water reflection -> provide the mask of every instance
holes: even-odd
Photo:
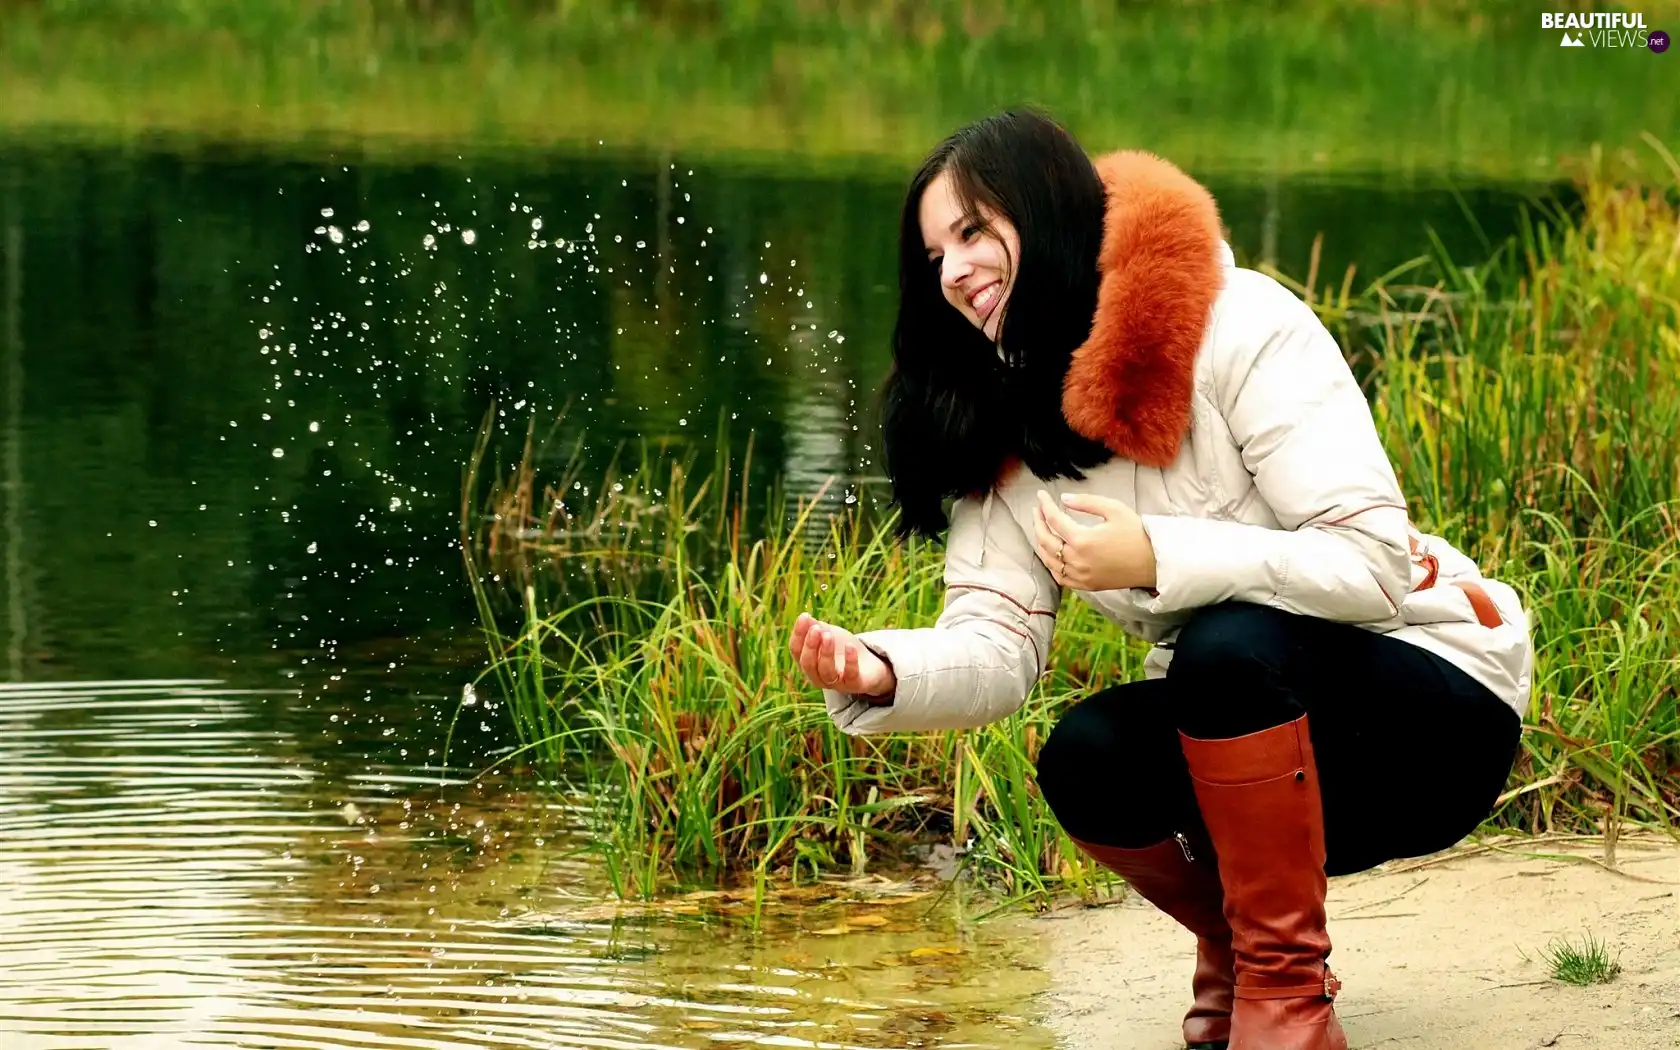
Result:
[[[345,1047],[1049,1046],[1032,1021],[1038,981],[1031,944],[1001,926],[959,936],[950,908],[845,937],[810,937],[823,912],[778,916],[765,936],[701,917],[612,923],[579,910],[604,895],[596,863],[581,852],[565,808],[521,790],[528,781],[444,782],[416,766],[372,763],[338,775],[310,759],[311,747],[268,709],[297,702],[294,693],[240,691],[202,680],[0,686],[0,966],[0,1031],[8,1048],[200,1046]],[[963,955],[909,956],[917,945],[960,943]]]
[[[489,405],[498,404],[493,462],[509,463],[534,418],[540,433],[564,410],[550,445],[555,460],[581,446],[583,485],[596,481],[623,444],[648,439],[708,463],[717,444],[754,452],[749,490],[761,498],[778,477],[794,501],[832,482],[826,501],[881,498],[875,394],[889,367],[899,184],[875,177],[697,168],[678,159],[508,153],[437,161],[327,163],[215,150],[103,150],[41,139],[10,143],[0,162],[5,198],[6,527],[9,669],[12,677],[186,676],[273,647],[324,654],[354,642],[473,622],[455,541],[462,464]],[[1526,185],[1457,186],[1408,176],[1286,181],[1208,173],[1240,259],[1266,254],[1304,276],[1317,232],[1328,231],[1318,274],[1334,283],[1352,260],[1369,276],[1419,252],[1431,226],[1460,260],[1480,256],[1482,241],[1510,229]]]

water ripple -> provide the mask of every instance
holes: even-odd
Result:
[[[276,712],[287,696],[185,681],[0,685],[0,1027],[3,1047],[79,1050],[175,1047],[350,1048],[594,1048],[970,1046],[1048,1045],[1018,1014],[1028,994],[983,966],[971,974],[876,965],[893,942],[754,937],[699,921],[645,925],[529,918],[602,893],[601,875],[572,854],[567,807],[507,787],[446,781],[421,768],[374,765],[331,775]]]

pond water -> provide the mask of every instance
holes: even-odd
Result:
[[[879,493],[871,396],[887,367],[898,185],[876,177],[728,169],[661,159],[508,151],[397,161],[233,151],[203,143],[114,147],[23,137],[0,152],[0,414],[4,600],[0,740],[0,1024],[6,1048],[205,1046],[1044,1046],[1036,941],[1003,919],[975,926],[967,889],[862,905],[858,884],[772,915],[754,935],[734,907],[614,921],[593,910],[609,888],[578,842],[575,813],[516,772],[475,781],[462,773],[506,750],[509,732],[497,711],[468,708],[455,728],[454,772],[436,767],[462,690],[483,660],[457,544],[463,464],[494,404],[493,455],[505,466],[533,422],[558,451],[580,445],[586,479],[601,473],[622,442],[649,438],[672,450],[752,447],[755,478],[784,477],[791,497]],[[1460,259],[1513,228],[1518,203],[1546,186],[1454,184],[1419,176],[1279,181],[1198,171],[1220,199],[1240,259],[1270,258],[1304,276],[1314,236],[1326,233],[1321,275],[1375,274],[1426,249],[1429,226]]]
[[[402,717],[432,699],[393,682],[370,684],[383,730],[318,728],[287,689],[238,689],[214,681],[140,681],[0,686],[0,996],[4,1047],[679,1047],[769,1045],[886,1047],[911,1045],[1048,1046],[1033,1027],[1031,994],[1039,989],[1031,942],[992,924],[976,932],[959,923],[960,905],[936,894],[892,897],[870,907],[833,903],[772,916],[756,937],[725,913],[614,921],[587,905],[606,893],[599,877],[579,860],[565,809],[497,776],[469,784],[414,765],[358,758],[387,750],[386,736],[427,739],[429,730]],[[833,931],[862,913],[885,919],[842,935]]]

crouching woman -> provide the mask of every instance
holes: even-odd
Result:
[[[912,180],[901,216],[900,305],[883,405],[885,460],[902,536],[945,537],[945,607],[933,626],[854,633],[800,614],[789,644],[841,729],[856,734],[976,727],[1016,712],[1043,673],[1064,591],[1071,591],[1125,631],[1151,642],[1143,680],[1108,685],[1065,712],[1037,758],[1040,793],[1072,840],[1196,935],[1197,963],[1183,1033],[1189,1047],[1240,1050],[1343,1050],[1325,909],[1326,877],[1445,848],[1475,828],[1494,805],[1516,757],[1534,653],[1519,597],[1441,539],[1416,531],[1364,397],[1337,345],[1308,307],[1270,277],[1234,265],[1212,196],[1169,162],[1135,151],[1091,159],[1059,124],[1034,112],[1008,112],[961,129],[933,151]]]

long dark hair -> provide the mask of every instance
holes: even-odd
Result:
[[[1025,108],[992,116],[959,129],[929,154],[909,184],[901,217],[899,272],[900,303],[893,338],[894,365],[881,393],[885,470],[900,517],[895,531],[901,540],[917,534],[938,540],[949,526],[942,502],[948,497],[982,494],[992,486],[1006,458],[1016,454],[1039,478],[1084,477],[1083,470],[1112,458],[1109,449],[1072,431],[1061,414],[1061,390],[1073,351],[1087,339],[1093,322],[1099,278],[1097,264],[1106,204],[1105,189],[1090,159],[1067,130],[1043,114]],[[918,214],[927,186],[946,171],[969,222],[985,224],[980,205],[1007,219],[1019,234],[1020,258],[1012,261],[1015,281],[998,331],[1005,361],[991,340],[944,299],[937,271],[928,262]]]

